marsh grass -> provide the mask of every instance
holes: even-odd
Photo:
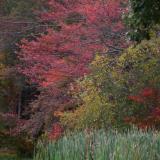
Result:
[[[68,136],[65,136],[56,142],[52,141],[47,144],[45,144],[41,141],[38,143],[36,152],[33,160],[160,160],[160,133],[156,132],[148,131],[142,131],[134,130],[123,133],[120,133],[112,131],[107,133],[101,129],[100,131],[96,131],[89,133],[83,132]]]

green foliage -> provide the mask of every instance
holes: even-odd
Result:
[[[78,98],[81,98],[83,101],[83,105],[78,108],[75,112],[67,113],[64,114],[61,119],[62,123],[70,129],[74,129],[76,126],[76,129],[89,128],[87,127],[94,128],[105,128],[103,127],[108,126],[111,124],[112,116],[111,112],[112,108],[112,105],[108,103],[101,93],[95,85],[92,80],[91,77],[86,77],[82,80],[84,81],[79,81],[79,83],[82,87],[84,91]]]
[[[20,158],[16,156],[18,155],[11,153],[3,153],[1,154],[0,152],[0,159],[3,160],[31,160],[33,159],[25,158]]]
[[[44,1],[42,0],[36,2],[35,0],[13,0],[15,1],[11,0],[3,0],[0,2],[1,6],[0,4],[0,11],[1,9],[0,14],[1,14],[5,16],[12,16],[16,18],[16,17],[21,18],[33,19],[36,16],[32,13],[36,10],[34,9],[37,9],[41,7],[41,3]]]
[[[11,118],[4,117],[4,114],[8,112],[14,112],[14,109],[15,111],[17,107],[17,103],[19,99],[20,86],[19,83],[18,78],[15,77],[15,76],[11,70],[5,65],[4,60],[5,62],[5,57],[3,53],[0,53],[0,143],[0,148],[3,147],[7,147],[10,145],[6,146],[6,144],[10,143],[11,146],[13,146],[12,141],[14,141],[11,137],[3,135],[1,135],[1,131],[3,133],[5,133],[10,129],[16,126],[16,121],[15,117]]]
[[[16,55],[15,53],[18,49],[17,45],[20,41],[22,39],[25,37],[29,38],[33,38],[34,34],[39,34],[41,30],[42,26],[39,21],[37,17],[38,11],[39,11],[45,8],[45,5],[42,5],[44,1],[45,0],[37,0],[39,1],[33,0],[1,0],[0,3],[0,15],[1,19],[0,30],[1,38],[0,36],[1,41],[0,46],[0,51],[4,51],[6,56],[6,64],[12,66],[16,64],[14,63],[17,63],[16,59]]]
[[[3,15],[7,15],[11,13],[13,7],[14,8],[16,5],[16,1],[8,0],[2,0],[0,3],[1,4],[0,7],[0,13]]]
[[[9,111],[14,108],[16,107],[17,99],[20,87],[19,85],[18,87],[18,78],[16,78],[14,74],[11,73],[11,69],[5,65],[5,53],[0,53],[0,112],[4,112]]]
[[[106,56],[96,56],[95,60],[91,63],[91,74],[87,76],[82,80],[78,81],[81,88],[80,97],[82,100],[83,105],[78,108],[75,112],[71,113],[66,113],[62,118],[62,123],[70,128],[82,129],[83,128],[99,128],[106,127],[104,128],[115,127],[122,128],[128,126],[125,122],[124,118],[132,116],[134,117],[141,116],[145,117],[147,113],[151,111],[151,107],[146,104],[136,104],[129,100],[129,96],[138,94],[140,90],[144,89],[146,87],[160,89],[160,62],[159,64],[160,57],[160,38],[156,38],[149,41],[143,41],[138,45],[129,47],[123,54],[118,57]]]
[[[2,157],[7,158],[8,156],[8,159],[12,157],[12,158],[15,157],[15,159],[18,159],[19,156],[19,159],[28,157],[29,158],[33,156],[34,148],[34,142],[30,139],[27,138],[23,136],[12,136],[8,134],[9,135],[5,134],[2,134],[0,131],[0,142],[1,140],[0,147],[0,160],[1,158]]]
[[[65,136],[61,139],[56,142],[49,142],[49,144],[39,142],[37,147],[37,151],[34,157],[34,160],[83,160],[88,159],[88,160],[92,159],[97,160],[144,160],[148,159],[151,160],[158,160],[160,155],[159,153],[160,145],[160,134],[151,132],[144,132],[136,130],[132,130],[134,131],[123,133],[112,132],[106,133],[103,131],[99,131],[87,133],[80,133],[70,136]]]
[[[8,153],[3,154],[5,153],[1,154],[0,155],[0,159],[3,160],[18,160],[16,155]]]
[[[130,0],[130,8],[129,13],[126,19],[126,22],[130,29],[129,35],[131,39],[136,41],[140,41],[147,38],[148,39],[150,38],[149,34],[149,30],[156,24],[159,24],[160,22],[160,1],[158,0]]]

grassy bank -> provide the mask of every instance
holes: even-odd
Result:
[[[56,142],[50,142],[49,144],[45,144],[41,142],[39,142],[36,155],[35,154],[34,160],[160,160],[160,133],[151,132],[145,132],[134,130],[135,131],[124,133],[118,133],[114,132],[106,133],[102,131],[93,132],[89,134],[83,133],[76,134],[71,136],[66,136]]]
[[[30,160],[32,159],[20,157],[18,156],[16,151],[12,150],[8,150],[6,149],[2,150],[1,148],[0,153],[0,160]]]

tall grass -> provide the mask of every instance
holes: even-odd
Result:
[[[57,142],[50,142],[46,144],[39,142],[37,146],[37,152],[35,153],[34,160],[160,160],[160,133],[156,133],[151,131],[145,132],[134,130],[133,132],[129,131],[125,133],[112,132],[106,133],[102,131],[93,132],[87,135],[85,132],[77,134],[70,136],[65,136]]]

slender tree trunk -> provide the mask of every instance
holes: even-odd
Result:
[[[21,93],[22,95],[21,91],[18,99],[18,105],[17,109],[18,111],[17,110],[18,115],[18,119],[22,118],[21,117]]]

